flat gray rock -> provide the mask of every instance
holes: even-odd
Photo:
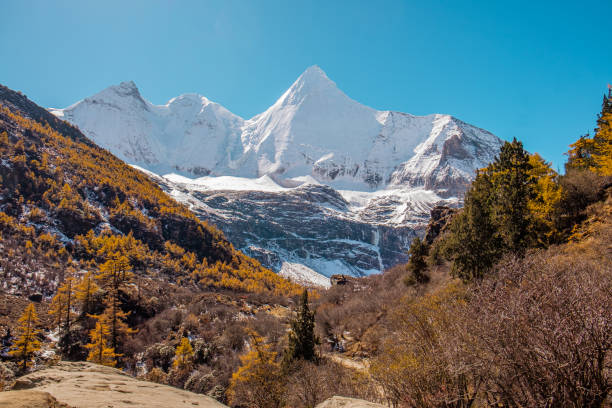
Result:
[[[36,398],[42,405],[30,405],[34,407],[59,407],[68,406],[72,408],[127,408],[144,407],[155,408],[182,407],[221,408],[226,406],[207,396],[190,392],[165,385],[139,380],[129,376],[117,369],[98,365],[86,362],[62,362],[57,365],[29,374],[18,379],[16,383],[17,387],[20,391],[12,391],[8,393],[0,393],[0,396],[15,398],[15,402],[25,398]],[[44,393],[48,393],[54,402],[44,405],[45,398]],[[0,407],[13,405],[1,405],[6,398],[0,400]],[[38,396],[32,393],[39,390]],[[24,407],[29,405],[15,405]]]

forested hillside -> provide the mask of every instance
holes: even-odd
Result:
[[[594,135],[582,137],[571,146],[564,176],[555,173],[540,156],[526,152],[519,141],[506,142],[493,163],[479,171],[466,196],[464,208],[459,211],[441,208],[435,209],[426,240],[413,240],[408,264],[365,279],[348,281],[325,292],[318,301],[317,318],[319,333],[336,349],[368,366],[372,381],[382,388],[382,395],[392,406],[411,407],[542,406],[555,407],[597,407],[610,405],[612,329],[612,157],[612,101],[609,93],[604,99]]]
[[[207,382],[198,385],[199,392],[213,391],[222,400],[230,377],[239,362],[237,356],[244,346],[246,324],[236,321],[236,316],[242,314],[258,324],[278,326],[283,315],[271,316],[270,310],[284,310],[301,288],[264,268],[256,261],[235,250],[217,229],[200,221],[185,207],[177,203],[144,175],[93,144],[75,128],[57,119],[19,93],[0,86],[0,316],[1,356],[10,363],[0,368],[0,383],[55,358],[90,361],[123,367],[136,374],[147,358],[147,372],[170,368],[162,360],[174,357],[174,349],[184,335],[192,338],[196,360],[190,362],[190,370],[169,376],[167,382],[182,386],[190,375],[205,378]]]
[[[77,129],[59,120],[17,93],[2,86],[0,90],[0,204],[4,251],[12,260],[11,265],[3,266],[5,290],[40,291],[46,295],[53,293],[65,267],[95,266],[117,256],[129,257],[130,267],[142,273],[159,272],[172,281],[189,282],[199,287],[222,287],[250,292],[295,293],[296,287],[260,266],[257,262],[236,251],[217,229],[198,220],[188,209],[174,201],[144,175],[88,141]],[[46,270],[34,274],[30,263],[35,263]]]

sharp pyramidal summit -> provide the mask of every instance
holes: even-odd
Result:
[[[283,275],[315,283],[326,284],[326,277],[339,273],[360,276],[377,272],[406,260],[406,251],[413,237],[423,234],[431,209],[439,204],[457,205],[478,168],[486,167],[498,151],[503,142],[491,133],[463,122],[449,115],[437,114],[418,116],[392,111],[378,111],[354,101],[341,91],[317,65],[306,70],[274,104],[264,112],[247,121],[201,95],[185,94],[172,99],[165,105],[154,105],[144,99],[133,81],[112,86],[65,109],[49,109],[53,114],[77,126],[96,143],[125,161],[147,172],[178,200],[188,204],[200,217],[220,227],[236,247]]]

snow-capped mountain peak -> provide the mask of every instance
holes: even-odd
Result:
[[[77,125],[96,142],[129,162],[159,173],[177,172],[184,175],[236,176],[254,178],[269,175],[280,181],[308,176],[333,187],[369,191],[389,186],[426,187],[447,195],[456,193],[469,181],[476,169],[484,165],[494,157],[501,142],[492,134],[445,115],[416,116],[392,111],[378,111],[354,101],[340,90],[317,65],[307,68],[281,97],[266,111],[246,121],[219,105],[198,94],[185,94],[172,99],[165,105],[154,105],[144,100],[134,82],[125,82],[108,88],[65,109],[53,109],[53,113]],[[461,188],[453,188],[459,182]]]
[[[349,98],[318,66],[312,66],[299,76],[274,104],[261,114],[245,120],[202,95],[185,94],[172,99],[164,105],[155,105],[143,99],[134,82],[125,82],[108,88],[65,109],[52,109],[52,113],[77,125],[87,136],[125,161],[159,175],[175,175],[156,178],[171,194],[191,207],[199,216],[218,225],[235,245],[277,271],[291,264],[291,270],[308,268],[326,275],[334,273],[368,274],[404,260],[409,241],[421,231],[432,207],[441,203],[456,205],[478,168],[486,166],[497,154],[502,141],[492,134],[448,115],[438,114],[419,116],[393,111],[378,111]]]
[[[145,101],[142,97],[138,88],[133,81],[126,81],[119,84],[111,86],[92,96],[86,99],[87,100],[94,102],[119,103],[127,101],[137,102],[137,103],[146,105]]]
[[[312,97],[328,97],[344,95],[337,87],[335,83],[329,79],[322,69],[315,65],[310,67],[300,76],[274,105],[296,105],[304,101],[305,98]]]

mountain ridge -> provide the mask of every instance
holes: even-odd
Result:
[[[413,237],[423,235],[431,209],[438,205],[458,206],[477,169],[484,167],[495,157],[502,143],[495,135],[448,115],[438,114],[419,116],[393,111],[380,111],[361,104],[347,96],[318,66],[307,69],[267,110],[246,120],[199,94],[185,94],[171,99],[164,105],[155,105],[143,99],[136,85],[131,81],[112,86],[65,109],[49,109],[53,114],[77,126],[95,142],[141,170],[152,172],[153,179],[178,200],[186,204],[202,219],[217,225],[237,248],[261,261],[265,266],[295,279],[295,269],[314,282],[323,283],[320,273],[326,276],[339,273],[360,276],[378,272],[407,260],[406,251]]]
[[[437,114],[418,116],[388,110],[380,111],[358,103],[341,91],[317,65],[307,69],[272,106],[265,111],[246,120],[200,94],[184,94],[171,99],[164,105],[155,105],[143,99],[134,82],[121,82],[64,109],[49,109],[53,114],[78,126],[95,142],[112,151],[124,160],[163,175],[172,172],[188,176],[233,176],[256,178],[267,175],[279,180],[308,176],[333,187],[364,191],[372,191],[390,186],[427,187],[447,196],[457,195],[451,184],[469,182],[473,171],[487,164],[502,143],[492,134],[449,115]],[[459,149],[462,161],[471,160],[466,167],[446,158],[462,144],[469,144],[475,140],[480,150]],[[108,123],[110,117],[116,124]]]

